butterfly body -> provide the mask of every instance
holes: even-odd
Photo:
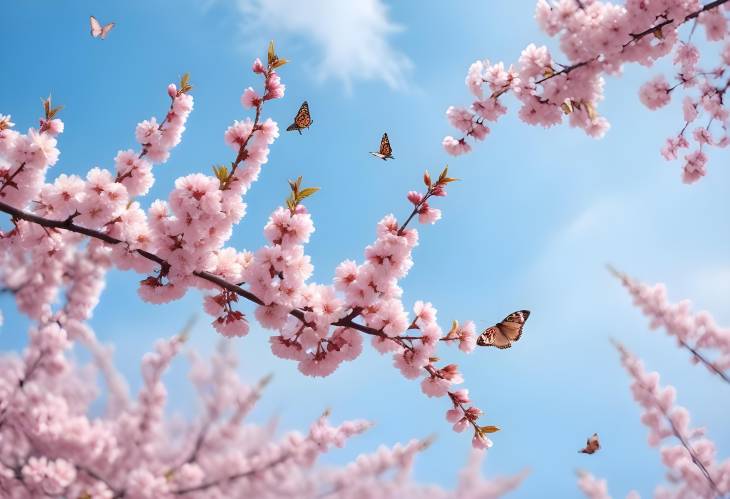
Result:
[[[307,101],[304,101],[300,107],[296,115],[292,124],[287,127],[286,131],[297,131],[301,134],[301,130],[305,128],[309,128],[313,122],[310,113],[308,103]]]
[[[591,437],[587,438],[586,447],[580,450],[579,453],[592,454],[596,452],[596,451],[600,449],[600,443],[599,438],[597,433],[594,433]]]
[[[530,314],[529,310],[520,310],[510,314],[502,321],[495,325],[484,330],[477,339],[477,345],[482,346],[492,346],[501,349],[511,348],[513,342],[518,341],[522,334],[524,325]]]
[[[381,139],[380,147],[378,152],[370,152],[370,154],[381,159],[385,161],[388,159],[395,159],[392,155],[392,150],[387,133],[384,133]]]
[[[90,16],[90,30],[92,38],[98,38],[105,39],[106,37],[115,25],[114,21],[102,26],[100,22],[93,16]]]

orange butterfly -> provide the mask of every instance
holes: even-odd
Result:
[[[294,121],[287,129],[287,131],[292,131],[297,130],[301,135],[301,130],[305,128],[309,128],[313,122],[310,113],[308,103],[307,101],[304,101],[300,107],[294,119]]]
[[[510,314],[501,322],[484,330],[477,339],[477,345],[482,346],[493,346],[502,349],[510,348],[513,342],[518,341],[521,337],[524,325],[530,314],[528,310],[520,310]]]
[[[114,22],[102,26],[98,20],[94,16],[90,16],[91,34],[93,38],[98,38],[105,39],[108,34],[115,25]]]
[[[586,447],[577,452],[580,452],[578,453],[592,454],[596,452],[596,451],[600,449],[600,444],[598,434],[594,433],[592,436],[587,439]]]
[[[384,133],[381,139],[380,147],[378,152],[370,152],[370,154],[383,160],[394,159],[392,155],[392,150],[387,133]]]

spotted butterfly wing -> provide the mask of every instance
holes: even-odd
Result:
[[[308,103],[307,101],[304,101],[301,106],[294,119],[294,121],[288,128],[287,126],[287,131],[298,131],[301,135],[301,130],[305,128],[309,128],[313,122],[310,113]]]
[[[392,155],[392,150],[387,133],[384,133],[381,139],[380,147],[378,152],[369,152],[374,156],[384,160],[391,159],[395,159]]]
[[[599,438],[597,433],[594,433],[591,437],[587,438],[586,447],[580,450],[579,453],[592,454],[596,452],[596,451],[600,449],[600,443]]]
[[[115,23],[110,23],[103,26],[101,24],[94,16],[90,16],[90,23],[91,33],[92,37],[97,38],[105,39],[108,34],[115,25]]]
[[[482,346],[491,346],[503,349],[510,348],[513,342],[518,341],[522,334],[524,325],[530,314],[528,310],[521,310],[509,314],[504,320],[497,324],[484,330],[477,339],[477,345]]]

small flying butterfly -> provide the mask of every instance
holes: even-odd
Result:
[[[379,151],[377,152],[370,152],[370,154],[383,160],[394,159],[392,155],[392,150],[387,133],[384,133],[382,136]]]
[[[595,452],[600,449],[600,444],[598,435],[599,434],[595,433],[587,439],[586,447],[577,452],[581,453],[590,454],[596,453]]]
[[[309,128],[313,122],[310,115],[308,103],[307,101],[304,101],[300,107],[294,119],[294,121],[288,128],[287,126],[287,131],[292,131],[297,130],[301,135],[301,130],[305,128]]]
[[[493,346],[502,349],[510,348],[513,342],[518,341],[521,337],[524,325],[530,314],[529,310],[520,310],[510,314],[502,321],[495,325],[484,330],[477,339],[477,345],[482,346]]]
[[[93,38],[98,38],[105,39],[108,34],[115,25],[116,23],[112,22],[103,26],[100,23],[94,16],[90,16],[90,20],[91,34]]]

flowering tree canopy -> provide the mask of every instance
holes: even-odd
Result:
[[[276,71],[287,62],[277,56],[271,43],[266,64],[256,58],[251,70],[264,81],[260,94],[249,87],[242,93],[241,104],[255,113],[255,118],[236,121],[223,133],[235,156],[228,165],[214,165],[212,175],[197,173],[177,179],[167,201],[155,200],[146,211],[137,198],[147,193],[154,180],[153,164],[164,163],[180,140],[193,105],[192,86],[187,74],[166,89],[171,105],[163,121],[151,118],[138,124],[135,135],[141,149],[120,151],[115,158],[115,172],[95,167],[84,178],[61,174],[52,182],[46,182],[47,170],[59,161],[58,138],[65,128],[50,98],[46,99],[39,127],[24,134],[14,130],[9,116],[0,117],[0,210],[10,215],[10,227],[0,232],[3,285],[14,292],[18,308],[37,322],[33,366],[57,362],[62,343],[88,318],[101,293],[107,268],[130,269],[148,276],[140,280],[139,295],[144,301],[160,304],[181,298],[191,287],[206,291],[203,309],[213,317],[212,326],[225,338],[245,336],[249,330],[248,318],[238,303],[241,298],[253,303],[255,319],[265,328],[272,330],[271,349],[276,356],[297,362],[300,371],[307,376],[330,376],[342,362],[354,360],[362,352],[363,336],[370,336],[376,350],[393,355],[394,366],[408,379],[422,377],[421,389],[427,396],[449,398],[447,417],[457,432],[472,428],[474,448],[484,449],[492,445],[488,435],[499,430],[496,426],[478,424],[482,411],[472,404],[467,390],[454,387],[464,381],[456,364],[437,366],[436,350],[440,343],[455,344],[467,354],[476,347],[475,323],[454,321],[446,334],[438,324],[435,306],[418,300],[409,319],[398,284],[413,264],[410,253],[418,243],[418,232],[408,225],[413,221],[433,225],[442,215],[430,202],[446,195],[447,186],[454,181],[445,167],[438,176],[423,175],[424,191],[407,193],[412,210],[402,223],[389,214],[377,224],[375,242],[366,248],[363,263],[347,260],[338,265],[332,284],[310,283],[313,267],[304,247],[315,227],[303,201],[318,189],[303,186],[301,177],[290,182],[290,194],[283,206],[275,209],[263,231],[269,244],[255,251],[241,251],[224,245],[247,210],[243,198],[258,176],[280,131],[275,121],[263,118],[264,104],[283,97],[285,87]],[[65,289],[67,298],[62,308],[52,306],[59,292]]]
[[[10,355],[0,357],[0,496],[9,498],[64,497],[91,499],[131,498],[152,499],[179,497],[354,498],[371,497],[496,498],[520,485],[525,473],[488,481],[480,477],[480,456],[477,451],[461,474],[457,487],[452,491],[416,483],[408,477],[415,455],[429,446],[427,440],[381,448],[337,469],[315,466],[318,457],[371,427],[368,421],[350,421],[332,426],[326,413],[316,420],[305,435],[295,431],[274,439],[275,422],[261,426],[243,423],[269,380],[250,385],[242,382],[236,373],[236,359],[224,345],[208,363],[190,351],[190,379],[196,390],[203,410],[199,417],[188,422],[164,416],[167,392],[160,377],[185,344],[185,333],[158,341],[153,352],[146,354],[142,361],[143,385],[136,398],[130,397],[127,385],[112,363],[110,350],[97,342],[94,332],[86,324],[69,318],[63,328],[56,321],[31,330],[31,342],[22,356]],[[98,394],[93,371],[101,371],[109,393],[104,416],[94,418],[90,406]],[[93,365],[75,364],[68,351],[74,343],[87,347],[93,354]]]
[[[641,102],[651,110],[667,105],[673,93],[683,92],[683,117],[677,134],[669,138],[660,153],[668,160],[678,159],[681,150],[693,146],[693,151],[684,154],[683,181],[694,183],[706,174],[707,149],[711,147],[727,147],[730,142],[729,128],[730,110],[725,95],[730,87],[730,48],[727,13],[730,7],[726,0],[716,0],[706,3],[696,0],[627,0],[624,5],[598,0],[538,0],[535,16],[540,27],[548,36],[557,37],[565,59],[562,63],[543,45],[530,44],[523,51],[516,65],[507,67],[501,62],[492,65],[489,60],[477,61],[470,66],[465,83],[475,99],[470,108],[449,106],[446,114],[450,122],[463,136],[459,138],[445,136],[443,146],[449,154],[458,155],[470,151],[471,146],[467,139],[484,140],[490,130],[484,123],[497,121],[507,110],[503,97],[512,93],[520,103],[519,118],[528,124],[549,127],[562,123],[565,117],[571,126],[580,128],[593,137],[600,138],[609,129],[609,122],[598,113],[598,104],[603,98],[604,75],[619,75],[624,64],[633,63],[649,66],[673,52],[674,74],[671,81],[664,75],[655,76],[638,90]],[[693,37],[698,25],[702,27],[707,40],[717,44],[719,54],[701,54]]]
[[[621,362],[630,377],[633,398],[642,409],[641,422],[649,429],[648,444],[653,447],[661,446],[660,453],[667,472],[667,478],[671,485],[657,487],[655,497],[662,499],[687,498],[723,498],[730,492],[730,458],[719,462],[716,457],[716,444],[707,436],[705,428],[690,426],[690,412],[686,408],[676,404],[677,390],[671,385],[661,386],[659,372],[646,372],[643,362],[621,344],[613,341],[620,355]],[[724,356],[726,344],[730,334],[717,326],[706,311],[696,315],[691,314],[688,300],[674,306],[666,301],[666,288],[660,284],[653,287],[637,282],[610,267],[610,271],[619,278],[634,298],[636,304],[652,321],[652,327],[664,326],[670,334],[677,338],[679,346],[692,352],[694,360],[701,363],[727,383],[723,357],[715,361],[710,361],[697,351],[701,348],[716,349]],[[588,472],[580,471],[578,475],[578,486],[588,499],[610,499],[606,480],[597,478]],[[632,490],[626,497],[630,499],[639,499],[639,494]]]

